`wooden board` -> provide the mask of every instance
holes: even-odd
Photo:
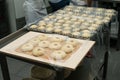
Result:
[[[66,60],[63,62],[53,60],[49,59],[45,59],[43,58],[37,57],[30,55],[22,53],[16,52],[16,48],[17,48],[21,45],[23,44],[30,39],[38,35],[42,34],[44,33],[31,32],[29,32],[19,38],[15,40],[9,44],[0,49],[0,51],[5,53],[11,55],[24,58],[33,60],[42,63],[40,62],[44,63],[49,64],[53,66],[64,67],[62,68],[74,69],[72,70],[76,69],[76,68],[82,60],[86,55],[87,53],[91,48],[94,44],[96,42],[92,41],[85,40],[75,39],[77,40],[81,43],[82,43],[80,46],[80,48]],[[57,36],[67,38],[69,37],[53,34],[47,34],[50,36]]]

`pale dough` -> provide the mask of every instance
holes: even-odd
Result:
[[[32,51],[32,55],[37,57],[42,55],[46,52],[45,51],[43,48],[39,47],[35,47]]]
[[[69,53],[73,51],[74,49],[73,45],[69,44],[65,44],[62,48],[62,50],[66,52],[67,53]]]
[[[49,37],[47,35],[43,34],[42,34],[38,36],[38,39],[41,40],[45,40]]]
[[[70,39],[65,42],[68,44],[70,44],[74,46],[78,45],[79,42],[78,41],[73,39]]]
[[[58,42],[54,42],[50,44],[49,47],[51,49],[60,49],[61,48],[61,44]]]
[[[38,43],[38,46],[43,48],[47,48],[49,46],[50,42],[48,41],[40,41],[42,42]]]
[[[25,44],[21,46],[21,50],[25,52],[30,51],[32,50],[34,46],[32,44],[28,43]]]
[[[63,51],[61,50],[57,50],[59,51],[53,51],[55,52],[51,53],[51,57],[56,60],[60,60],[65,58],[67,54]]]

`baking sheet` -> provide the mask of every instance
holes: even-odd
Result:
[[[24,58],[30,59],[36,61],[40,61],[38,62],[42,63],[40,62],[48,64],[52,66],[57,66],[66,68],[73,69],[73,70],[76,69],[76,68],[78,65],[80,63],[87,53],[91,48],[94,44],[95,42],[93,41],[89,41],[85,40],[75,39],[78,40],[81,44],[82,42],[82,44],[78,50],[73,54],[69,57],[71,58],[69,58],[63,62],[53,60],[49,59],[45,59],[43,58],[37,57],[30,55],[22,53],[16,52],[16,48],[17,48],[21,45],[25,43],[27,41],[35,36],[42,34],[44,33],[31,32],[29,32],[27,33],[14,41],[0,49],[0,51],[5,53],[8,54]],[[68,37],[55,34],[49,34],[47,35],[54,36],[64,37],[68,38]]]

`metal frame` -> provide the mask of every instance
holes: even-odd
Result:
[[[118,31],[118,36],[117,34],[118,38],[117,39],[116,50],[120,50],[120,6],[118,5],[116,5],[117,9],[116,9],[118,12],[118,28],[119,26]],[[95,1],[102,2],[107,2],[115,4],[120,4],[120,0],[97,0]],[[107,6],[107,8],[113,8],[111,7]]]

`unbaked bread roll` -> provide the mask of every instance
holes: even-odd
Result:
[[[59,23],[54,23],[55,26],[61,26],[63,24]]]
[[[39,26],[35,25],[31,25],[30,28],[33,29],[37,28]]]
[[[88,27],[88,29],[93,31],[97,30],[97,27]]]
[[[47,17],[51,18],[49,19],[54,19],[55,17],[56,16],[52,15]]]
[[[56,21],[59,23],[64,23],[66,21],[59,19],[61,20]]]
[[[54,29],[54,32],[60,34],[62,30],[63,29]]]
[[[70,24],[63,24],[64,27],[66,27],[70,26]]]
[[[68,44],[70,44],[74,46],[78,45],[80,43],[76,40],[72,39],[69,39],[65,42]]]
[[[45,40],[49,37],[47,35],[43,34],[39,35],[37,38],[40,40]]]
[[[45,51],[43,48],[39,47],[35,47],[32,51],[32,55],[37,57],[42,55],[46,52]]]
[[[44,17],[44,21],[49,21],[50,19],[46,17],[45,19]]]
[[[39,21],[38,26],[45,26],[46,25],[45,21]]]
[[[60,42],[64,40],[63,38],[59,37],[55,36],[57,37],[54,37],[50,40],[53,42]]]
[[[64,20],[66,21],[70,20],[70,17],[65,17]]]
[[[51,53],[51,57],[56,60],[61,60],[65,58],[67,54],[63,51],[61,50],[57,50],[59,51],[53,51],[55,52]]]
[[[50,44],[49,47],[51,49],[55,49],[56,50],[61,48],[61,44],[58,42],[54,42]]]
[[[82,37],[85,38],[90,38],[91,36],[91,34],[89,33],[82,33]]]
[[[72,37],[77,38],[81,37],[80,36],[80,32],[73,32],[72,34],[71,32]]]
[[[64,18],[61,16],[57,16],[56,19],[59,19],[57,20]]]
[[[69,21],[66,21],[65,24],[71,24],[73,22]]]
[[[43,31],[45,30],[45,26],[41,26],[37,28],[38,30]]]
[[[62,48],[62,50],[66,52],[67,53],[69,53],[73,51],[74,49],[73,45],[69,44],[65,44]]]
[[[46,32],[51,32],[52,33],[54,29],[51,27],[47,28],[46,27]]]
[[[21,50],[25,52],[30,51],[32,50],[34,46],[32,44],[28,43],[25,44],[21,46]]]
[[[43,48],[47,48],[49,46],[50,42],[48,41],[40,41],[42,42],[38,43],[38,46]]]
[[[36,37],[32,39],[27,42],[30,43],[34,45],[38,44],[40,41],[37,37]]]
[[[48,27],[53,27],[53,24],[49,23],[45,26]]]
[[[80,32],[84,33],[90,33],[90,31],[88,30],[84,30]]]
[[[65,35],[69,36],[71,32],[70,30],[66,30],[64,31],[63,29],[62,34]]]

